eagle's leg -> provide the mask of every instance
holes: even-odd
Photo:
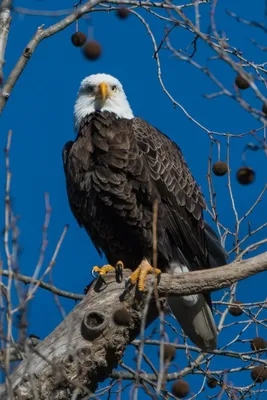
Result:
[[[145,281],[148,274],[153,274],[154,272],[157,277],[161,272],[162,271],[157,268],[153,268],[149,263],[147,260],[143,260],[136,270],[130,275],[130,280],[132,284],[136,284],[138,281],[138,287],[139,291],[144,291],[145,287]]]
[[[94,266],[92,270],[93,275],[96,271],[102,277],[111,271],[115,271],[117,276],[120,281],[122,280],[122,272],[124,268],[124,265],[122,261],[118,261],[115,265],[116,266],[113,266],[109,264],[105,265],[102,267]]]

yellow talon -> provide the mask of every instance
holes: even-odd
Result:
[[[157,277],[161,272],[161,270],[154,268],[149,264],[147,260],[143,260],[136,270],[130,275],[130,281],[134,284],[138,282],[138,288],[140,292],[144,291],[145,287],[145,281],[148,274],[153,274],[154,272]]]
[[[113,266],[109,264],[105,265],[102,267],[94,266],[92,269],[92,273],[94,277],[94,273],[97,273],[102,277],[111,271],[115,271],[119,281],[121,282],[122,280],[122,275],[124,267],[124,265],[122,261],[118,261],[114,268]]]
[[[94,272],[98,272],[100,276],[101,275],[104,275],[111,271],[114,271],[115,269],[114,267],[108,264],[102,267],[94,266],[92,270]]]

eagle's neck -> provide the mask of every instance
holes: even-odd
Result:
[[[78,132],[81,124],[81,121],[85,118],[97,112],[109,112],[116,115],[117,118],[131,119],[135,117],[134,116],[126,97],[123,100],[123,102],[115,99],[107,99],[103,107],[99,110],[99,104],[95,101],[89,98],[88,95],[79,95],[75,104],[74,111],[74,117],[75,131]]]
[[[131,127],[132,121],[126,118],[120,119],[113,113],[107,111],[103,112],[96,112],[84,118],[81,123],[74,145],[73,144],[74,151],[73,155],[82,167],[83,172],[93,173],[100,168],[102,171],[103,165],[108,170],[114,168],[120,170],[128,164],[129,160],[129,153],[131,146],[135,142],[131,140]]]

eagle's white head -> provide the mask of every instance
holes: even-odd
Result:
[[[115,78],[107,74],[94,74],[96,75],[91,75],[82,80],[77,96],[77,98],[74,109],[74,116],[75,130],[78,130],[82,119],[88,115],[96,111],[107,111],[115,113],[118,118],[132,119],[134,116],[131,109],[121,83]]]

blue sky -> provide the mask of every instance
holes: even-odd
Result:
[[[91,278],[90,272],[93,265],[103,264],[85,232],[79,228],[68,206],[61,156],[61,151],[65,142],[74,138],[73,123],[73,106],[80,82],[84,77],[93,73],[104,72],[116,76],[123,84],[134,113],[153,124],[179,144],[194,175],[208,200],[208,187],[206,177],[210,141],[207,134],[188,119],[178,107],[174,108],[169,98],[164,94],[157,77],[157,69],[151,40],[145,28],[136,17],[130,16],[127,20],[121,21],[112,13],[93,13],[91,22],[80,20],[80,30],[91,33],[103,46],[103,55],[97,62],[86,61],[80,51],[71,44],[70,38],[75,30],[74,24],[56,35],[42,42],[36,50],[16,85],[0,120],[0,148],[4,149],[9,128],[13,131],[11,156],[13,212],[19,216],[20,244],[22,251],[20,258],[20,272],[31,276],[38,260],[42,238],[42,226],[45,216],[44,193],[49,193],[52,212],[48,235],[48,245],[43,269],[48,264],[65,224],[70,226],[53,270],[53,283],[60,288],[81,293]],[[214,85],[202,72],[179,60],[163,49],[160,53],[164,83],[172,95],[196,119],[211,130],[221,132],[242,133],[261,126],[231,99],[219,97],[209,101],[202,96],[218,91]],[[263,0],[252,6],[250,2],[225,0],[218,7],[217,27],[225,31],[233,46],[244,51],[244,57],[262,64],[266,59],[266,55],[249,42],[252,36],[264,46],[263,32],[238,24],[223,11],[228,8],[247,19],[265,22]],[[248,141],[254,142],[252,137],[231,140],[231,161],[233,190],[238,212],[242,215],[253,203],[266,182],[267,162],[263,152],[247,153],[247,163],[256,170],[256,181],[252,186],[242,187],[235,181],[235,173],[242,163],[241,159],[243,147]],[[5,78],[9,74],[27,43],[42,23],[47,27],[57,22],[61,17],[33,17],[14,14],[6,53]],[[28,307],[29,332],[44,338],[55,328],[62,318],[51,293],[39,290],[34,300]],[[231,89],[236,74],[219,60],[207,60],[212,54],[205,44],[199,42],[194,60],[211,68],[227,88]],[[227,177],[213,178],[216,190],[219,216],[223,224],[234,230],[235,222],[227,188]],[[266,273],[243,282],[237,292],[242,301],[263,300],[266,295],[265,286]],[[56,9],[72,7],[73,1],[51,1],[17,0],[15,5],[36,9]],[[194,38],[188,33],[181,29],[173,32],[171,39],[174,47],[185,49]],[[165,23],[142,11],[154,32],[157,43],[163,38]],[[262,202],[250,219],[253,229],[265,222],[266,198]],[[2,207],[0,226],[4,227],[4,155],[0,156],[0,196]],[[201,10],[203,31],[207,31],[209,14],[208,6],[202,6]],[[249,89],[243,96],[257,108],[261,108],[260,102]],[[59,299],[65,311],[69,312],[74,306],[74,301]],[[226,159],[226,141],[221,137],[221,158]],[[261,232],[256,239],[263,239],[267,232]],[[197,390],[197,384],[190,387],[192,391]],[[226,342],[231,337],[226,335],[222,340]],[[226,243],[231,249],[232,239]],[[192,9],[186,14],[192,17]]]

